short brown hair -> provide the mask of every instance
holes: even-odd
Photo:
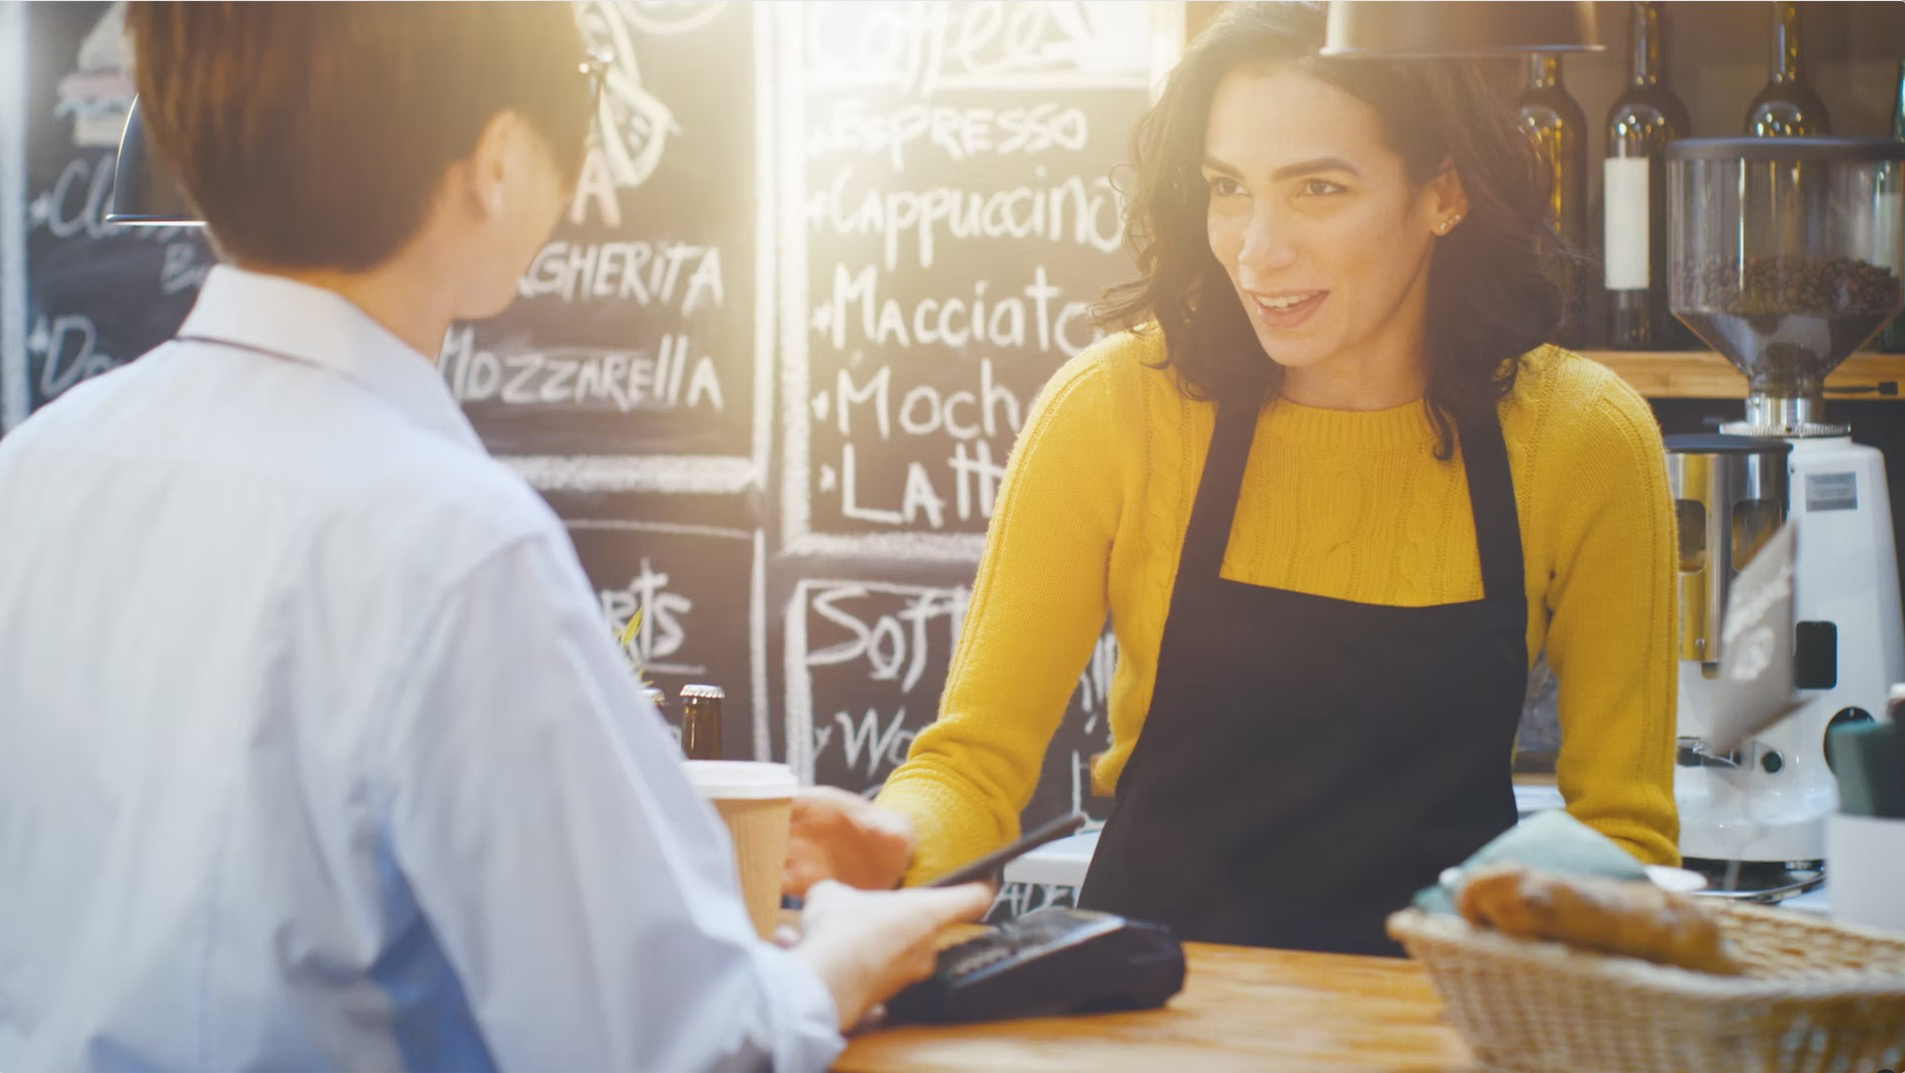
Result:
[[[417,232],[448,165],[470,154],[484,125],[502,110],[516,109],[541,133],[571,182],[579,168],[590,117],[580,35],[569,3],[135,3],[127,8],[141,111],[152,141],[228,256],[271,266],[362,270],[386,260]]]

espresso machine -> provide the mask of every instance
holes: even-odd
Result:
[[[1745,413],[1712,435],[1668,437],[1667,459],[1679,530],[1680,585],[1678,762],[1675,785],[1683,856],[1721,891],[1768,900],[1811,887],[1823,873],[1826,817],[1837,808],[1836,782],[1824,749],[1829,727],[1885,717],[1889,686],[1905,680],[1905,641],[1889,495],[1881,452],[1852,442],[1849,427],[1831,422],[1824,406],[1825,376],[1899,312],[1905,296],[1905,143],[1831,138],[1681,140],[1668,146],[1670,300],[1673,313],[1748,377]],[[1761,546],[1789,522],[1795,531],[1793,660],[1798,709],[1744,744],[1721,753],[1709,743],[1725,641],[1721,627],[1732,580]]]

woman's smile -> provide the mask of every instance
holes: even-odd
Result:
[[[1287,290],[1267,294],[1248,291],[1251,311],[1258,324],[1270,331],[1286,331],[1302,325],[1327,299],[1330,292],[1326,290],[1309,290],[1295,291]]]

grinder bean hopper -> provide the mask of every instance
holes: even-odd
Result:
[[[1742,418],[1722,425],[1718,436],[1669,437],[1668,460],[1680,535],[1679,746],[1676,786],[1683,856],[1714,873],[1728,860],[1763,866],[1754,887],[1797,890],[1822,870],[1825,817],[1837,808],[1836,783],[1823,747],[1829,726],[1884,717],[1888,687],[1905,679],[1905,645],[1889,495],[1880,451],[1851,442],[1848,426],[1830,421],[1824,404],[1826,376],[1905,305],[1905,144],[1873,139],[1792,138],[1685,140],[1668,146],[1670,298],[1673,313],[1747,376],[1748,396]],[[1717,699],[1714,685],[1725,642],[1719,630],[1730,584],[1760,546],[1788,521],[1795,527],[1794,640],[1799,709],[1737,749],[1718,756],[1704,737]]]

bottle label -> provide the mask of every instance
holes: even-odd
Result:
[[[1604,226],[1605,287],[1610,290],[1645,290],[1650,284],[1650,254],[1649,157],[1610,157],[1605,160],[1603,181],[1605,209]]]

